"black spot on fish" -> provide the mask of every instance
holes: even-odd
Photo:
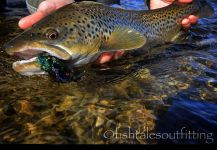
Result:
[[[87,27],[90,28],[90,24],[87,24]]]
[[[109,22],[108,19],[105,19],[105,22]]]
[[[95,25],[95,22],[93,21],[89,22],[94,25]]]
[[[88,34],[88,35],[91,39],[92,35],[89,33]]]
[[[112,22],[112,19],[110,18],[107,20],[110,22]]]
[[[108,38],[104,35],[103,38],[105,40]]]
[[[102,25],[101,22],[99,22],[99,26],[101,29]]]
[[[105,23],[102,24],[107,28],[108,28],[108,25]]]

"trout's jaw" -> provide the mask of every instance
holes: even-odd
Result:
[[[48,44],[46,44],[42,42],[28,42],[28,41],[24,43],[25,42],[20,43],[18,40],[18,44],[10,45],[10,43],[4,46],[6,51],[9,55],[13,55],[21,57],[25,59],[28,59],[38,55],[42,53],[47,53],[52,56],[56,57],[63,60],[69,60],[71,57],[71,55],[64,49],[59,46]]]
[[[13,63],[13,69],[17,72],[23,75],[29,76],[33,75],[46,74],[46,72],[41,70],[41,67],[37,61],[37,56],[43,53],[47,54],[48,55],[56,57],[60,59],[67,60],[71,58],[71,55],[70,55],[64,50],[59,47],[50,45],[48,45],[38,42],[27,42],[22,44],[18,42],[15,42],[19,44],[15,44],[11,45],[11,43],[8,43],[5,47],[6,52],[10,55],[17,56],[20,58],[26,59],[24,60],[18,61]]]
[[[34,57],[28,60],[25,60],[14,62],[12,67],[14,70],[22,75],[29,76],[34,75],[38,75],[47,74],[46,72],[41,70],[41,66],[39,65],[37,61],[37,57]]]

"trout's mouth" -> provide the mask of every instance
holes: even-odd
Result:
[[[29,76],[32,75],[47,74],[46,72],[41,69],[41,65],[38,63],[37,58],[38,56],[42,54],[45,55],[57,57],[58,59],[67,60],[71,58],[70,54],[60,47],[57,46],[47,45],[39,43],[30,43],[32,44],[17,46],[17,47],[9,45],[5,45],[6,52],[10,55],[14,56],[18,56],[20,58],[25,59],[23,60],[14,62],[12,67],[15,71],[23,75]]]
[[[26,60],[30,59],[39,55],[40,54],[45,53],[39,49],[26,49],[26,50],[18,52],[13,53],[12,55],[17,56],[20,58],[22,58]]]
[[[48,74],[45,71],[41,70],[41,66],[38,64],[37,60],[37,56],[45,52],[41,51],[43,50],[37,49],[24,49],[24,50],[17,52],[15,52],[9,55],[11,55],[16,56],[20,58],[25,59],[23,60],[17,61],[13,63],[12,68],[17,72],[23,75],[29,76],[33,75]]]

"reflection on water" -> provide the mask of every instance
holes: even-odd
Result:
[[[17,58],[10,57],[1,48],[0,64],[0,143],[107,143],[162,143],[166,142],[171,143],[206,143],[206,140],[152,140],[144,138],[111,138],[106,134],[117,129],[119,134],[129,133],[129,127],[132,134],[147,128],[150,133],[165,133],[175,132],[185,127],[189,130],[193,130],[198,132],[213,133],[213,137],[216,141],[217,123],[216,105],[217,99],[217,52],[216,41],[217,33],[216,16],[212,18],[200,20],[199,24],[187,33],[187,37],[181,43],[168,46],[159,50],[153,50],[152,57],[145,55],[138,55],[136,52],[127,54],[121,59],[102,66],[93,66],[87,69],[86,74],[78,83],[74,82],[63,84],[57,83],[47,76],[23,77],[12,70],[11,65]],[[13,37],[21,32],[17,27],[17,20],[26,13],[26,8],[21,11],[7,9],[5,13],[0,16],[0,46]],[[217,7],[217,3],[213,1],[213,6]]]

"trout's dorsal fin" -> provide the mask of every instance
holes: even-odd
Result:
[[[144,46],[147,40],[147,38],[139,32],[133,29],[126,27],[118,27],[112,32],[110,37],[109,40],[103,42],[103,43],[100,48],[100,51],[110,51],[125,50],[129,50],[141,48],[143,46]]]

